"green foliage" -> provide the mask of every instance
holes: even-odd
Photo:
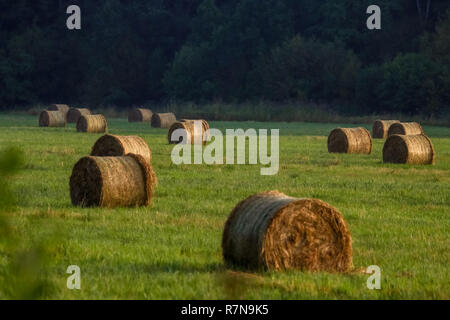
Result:
[[[439,109],[442,105],[441,101],[434,101],[440,97],[436,94],[443,89],[443,85],[439,78],[442,76],[442,71],[439,66],[426,56],[419,54],[406,54],[397,56],[392,62],[388,63],[384,66],[384,80],[380,88],[380,97],[387,109],[410,114],[415,114],[421,112],[429,114],[435,114],[439,112]]]
[[[261,82],[264,97],[271,100],[286,100],[291,99],[312,101],[348,101],[353,95],[354,82],[360,67],[357,57],[352,53],[333,43],[323,43],[312,40],[305,40],[299,37],[295,37],[281,46],[274,49],[270,57],[261,61],[259,65],[260,70],[257,74]]]
[[[83,0],[38,1],[18,0],[13,2],[0,0],[0,109],[31,105],[61,102],[77,105],[127,108],[131,106],[177,100],[184,102],[192,101],[205,103],[214,101],[237,102],[268,100],[285,101],[293,100],[328,104],[333,111],[342,111],[336,105],[346,105],[346,111],[353,113],[395,112],[401,110],[431,116],[442,115],[450,100],[448,86],[450,81],[448,0],[433,0],[428,15],[419,12],[415,0],[381,0],[377,2],[382,11],[382,30],[371,31],[366,28],[366,8],[373,3],[369,0],[356,1],[268,0],[220,0],[128,1],[112,0],[99,3]],[[384,102],[383,98],[396,88],[389,73],[381,80],[379,70],[392,69],[393,59],[410,53],[427,55],[441,72],[437,74],[430,70],[430,64],[422,59],[415,71],[427,70],[427,79],[414,105],[398,107],[398,101],[415,89],[416,81],[400,83],[402,93]],[[71,4],[80,5],[82,12],[82,31],[70,31],[65,27],[66,7]],[[397,65],[408,69],[408,62]],[[385,84],[368,82],[378,80]]]

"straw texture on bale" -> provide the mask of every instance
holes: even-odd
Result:
[[[39,126],[42,127],[64,127],[66,124],[66,118],[64,113],[60,111],[43,111],[40,113],[39,120]]]
[[[204,120],[187,120],[185,119],[175,123],[170,127],[168,134],[168,138],[169,144],[176,144],[181,143],[182,139],[187,144],[192,144],[198,143],[202,144],[206,144],[208,138],[207,134],[209,129],[209,124]],[[178,129],[181,129],[185,131],[184,139],[180,137],[178,140],[172,138],[173,132]],[[202,125],[197,127],[199,128],[195,128],[195,123]]]
[[[67,117],[67,114],[70,109],[70,107],[68,105],[64,104],[53,104],[48,107],[49,112],[50,111],[59,111],[63,113],[64,113],[65,117]]]
[[[128,122],[151,122],[151,120],[153,113],[150,109],[136,108],[135,108],[131,110],[130,111],[128,115]]]
[[[80,159],[74,166],[70,180],[70,194],[73,205],[85,207],[116,207],[147,206],[151,203],[155,178],[155,175],[150,164],[141,155],[127,154],[129,155],[118,157],[96,157],[90,156]]]
[[[176,116],[172,113],[154,113],[152,116],[151,122],[151,126],[155,128],[170,128],[170,126],[176,122]]]
[[[295,269],[314,271],[343,272],[349,271],[353,267],[352,258],[352,241],[350,233],[341,213],[323,201],[314,199],[293,198],[276,191],[272,191],[254,195],[240,202],[232,211],[225,225],[222,241],[223,256],[226,263],[253,269],[280,270]]]
[[[130,153],[135,154],[141,155],[148,163],[151,163],[151,151],[145,140],[138,136],[126,136],[108,135],[104,135],[97,140],[93,147],[91,152],[91,156],[123,156]]]
[[[77,123],[77,131],[79,132],[100,133],[105,133],[108,128],[108,124],[107,124],[105,116],[101,114],[94,114],[96,115],[81,116]]]
[[[415,122],[411,122],[407,123],[396,123],[391,125],[388,131],[388,136],[395,134],[406,135],[419,135],[424,133],[422,128],[420,124]]]
[[[379,139],[386,139],[388,136],[388,131],[391,125],[395,123],[400,123],[400,121],[398,120],[376,120],[373,125],[372,134],[372,138]]]
[[[91,111],[89,109],[85,108],[70,108],[67,114],[67,122],[70,123],[77,123],[80,117],[84,115],[91,115]]]
[[[426,135],[420,134],[422,135],[393,135],[389,136],[384,145],[383,150],[383,162],[388,163],[413,164],[434,164],[435,158],[435,154],[432,142]]]
[[[371,136],[368,130],[364,128],[360,127],[361,128],[338,128],[333,130],[330,134],[328,138],[328,151],[331,153],[340,153],[363,154],[370,154],[372,150],[372,141]]]

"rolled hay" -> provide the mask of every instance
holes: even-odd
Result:
[[[279,270],[296,269],[312,271],[345,272],[352,268],[352,239],[350,233],[341,213],[337,210],[321,200],[302,198],[293,198],[277,191],[271,191],[254,195],[240,202],[232,211],[225,225],[222,241],[222,248],[224,260],[227,264],[254,269]]]
[[[64,127],[66,124],[66,118],[64,113],[60,111],[49,111],[45,110],[40,113],[39,120],[39,126],[42,127]]]
[[[79,118],[79,119],[77,123],[77,130],[78,132],[99,133],[105,133],[107,129],[107,123],[106,118],[102,115],[84,115]]]
[[[151,163],[151,151],[148,145],[145,140],[138,136],[126,136],[108,135],[104,135],[97,140],[93,147],[91,152],[91,156],[123,156],[127,154],[136,154],[140,155],[149,163]]]
[[[151,165],[141,155],[129,154],[125,156],[115,157],[98,157],[90,156],[80,159],[74,166],[70,180],[70,194],[73,205],[84,207],[117,207],[146,206],[150,205],[152,199],[154,184],[156,177]]]
[[[181,129],[185,131],[185,137],[184,141],[188,144],[193,144],[197,143],[197,139],[201,144],[206,144],[208,137],[205,135],[209,129],[209,124],[204,120],[188,120],[184,119],[179,122],[174,123],[170,128],[168,134],[168,138],[169,144],[177,144],[182,142],[183,138],[181,136],[178,140],[171,137],[176,129]],[[196,123],[200,124],[201,122],[201,127],[197,128],[197,133],[195,126]]]
[[[206,131],[210,129],[209,123],[206,120],[202,119],[181,119],[180,122],[185,122],[200,121],[202,122],[203,130]]]
[[[49,112],[50,111],[59,111],[63,113],[64,113],[65,117],[67,117],[67,114],[70,109],[70,107],[68,105],[64,104],[53,104],[48,107]]]
[[[368,130],[364,128],[360,127],[358,128],[338,128],[333,130],[330,134],[328,138],[328,151],[331,153],[339,153],[362,154],[370,154],[372,150],[372,141],[371,136]]]
[[[91,111],[89,109],[85,108],[70,108],[67,114],[67,122],[70,123],[77,123],[80,117],[84,115],[91,115]]]
[[[388,163],[411,164],[434,164],[435,156],[434,146],[428,136],[422,134],[418,135],[399,135],[395,134],[390,136],[389,136],[384,145],[383,150],[383,162]]]
[[[152,117],[153,113],[150,109],[136,108],[135,108],[131,110],[130,111],[128,115],[128,122],[151,122]]]
[[[151,126],[155,128],[169,128],[176,122],[176,118],[174,114],[172,113],[155,113],[152,115],[151,122]]]
[[[388,136],[390,136],[394,134],[405,135],[419,135],[424,133],[422,128],[420,124],[415,122],[409,122],[407,123],[396,123],[391,125],[388,131]]]
[[[373,125],[372,134],[372,138],[377,139],[386,139],[388,136],[388,131],[391,125],[395,123],[400,123],[400,121],[398,120],[376,120]]]

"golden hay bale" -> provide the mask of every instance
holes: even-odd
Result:
[[[202,119],[181,119],[180,122],[184,122],[201,121],[202,123],[203,129],[206,131],[210,129],[209,123],[206,120]]]
[[[105,133],[107,130],[107,123],[106,118],[102,115],[85,115],[80,117],[77,123],[77,130],[78,132],[99,133]]]
[[[420,134],[422,135],[391,135],[386,141],[383,148],[383,162],[388,163],[415,164],[434,164],[435,154],[432,142],[426,135]]]
[[[151,203],[153,192],[155,176],[151,165],[140,155],[129,154],[125,156],[115,157],[98,157],[90,156],[80,159],[74,166],[70,180],[70,194],[73,205],[85,207],[110,207],[148,206]]]
[[[361,128],[338,128],[333,130],[330,134],[328,138],[328,151],[331,153],[340,153],[363,154],[370,154],[372,150],[372,141],[371,136],[368,130],[364,128],[360,127]]]
[[[40,113],[39,120],[39,126],[42,127],[64,127],[66,124],[66,118],[64,113],[60,111],[49,111],[45,110]]]
[[[188,144],[195,144],[196,140],[195,123],[201,123],[201,133],[198,127],[197,131],[199,130],[198,134],[202,136],[196,137],[202,144],[206,144],[208,137],[205,135],[209,129],[209,124],[204,120],[188,120],[184,119],[179,122],[174,123],[170,128],[168,134],[168,138],[169,144],[176,144],[181,143],[182,139],[181,137],[177,140],[172,139],[173,132],[178,129],[183,129],[186,134],[185,142]]]
[[[151,122],[151,120],[153,113],[150,109],[137,108],[133,108],[135,109],[130,110],[128,116],[128,122]]]
[[[379,139],[386,139],[388,135],[388,131],[391,125],[395,123],[400,123],[400,121],[398,120],[376,120],[373,125],[372,134],[372,138]]]
[[[388,136],[395,134],[406,135],[419,135],[424,133],[422,128],[420,124],[415,122],[411,122],[407,123],[396,123],[391,125],[388,131]]]
[[[151,163],[151,151],[148,145],[145,140],[138,136],[126,136],[108,135],[104,135],[97,140],[93,147],[91,152],[91,156],[123,156],[130,153],[135,154],[141,155],[148,163]]]
[[[171,125],[176,122],[176,118],[174,114],[172,113],[154,113],[152,116],[151,122],[151,126],[155,128],[170,128]]]
[[[91,111],[89,109],[85,108],[70,108],[67,114],[67,122],[70,123],[77,123],[80,117],[84,115],[91,115]]]
[[[289,197],[277,191],[271,191],[254,195],[240,202],[232,211],[225,225],[222,242],[223,257],[226,263],[254,269],[280,270],[295,269],[314,271],[345,272],[352,268],[352,241],[350,233],[341,213],[321,200]]]
[[[64,113],[65,117],[67,117],[67,114],[70,109],[70,107],[68,105],[64,104],[53,104],[48,107],[49,112],[50,111],[60,111]]]

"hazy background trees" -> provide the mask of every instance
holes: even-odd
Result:
[[[152,0],[64,1],[0,0],[0,109],[33,104],[59,102],[97,106],[115,106],[121,108],[147,103],[175,101],[207,103],[213,101],[235,102],[250,101],[292,101],[324,104],[335,110],[349,105],[354,113],[366,114],[389,112],[400,112],[410,114],[438,115],[448,110],[450,105],[450,4],[443,0],[377,0],[382,12],[382,30],[371,31],[366,28],[366,9],[373,1],[293,0]],[[82,12],[82,31],[68,31],[65,25],[66,7],[71,4],[80,5]]]

